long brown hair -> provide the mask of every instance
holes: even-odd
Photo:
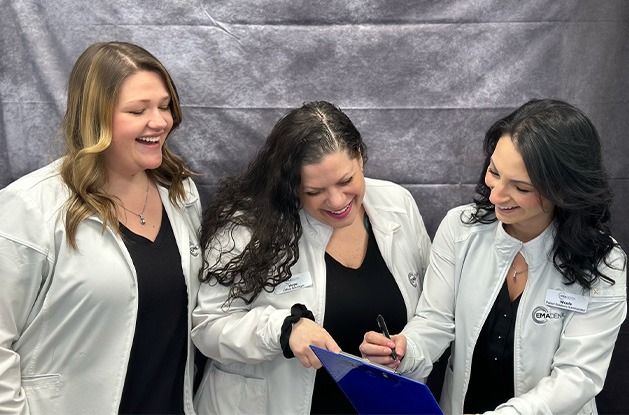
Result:
[[[103,219],[103,232],[108,225],[118,233],[118,222],[115,211],[116,199],[103,190],[108,175],[101,154],[111,145],[113,112],[122,83],[130,76],[140,71],[151,71],[160,75],[171,97],[169,107],[174,121],[171,132],[179,126],[182,116],[178,95],[171,76],[160,61],[140,46],[123,42],[94,43],[86,49],[77,60],[71,72],[68,84],[67,106],[62,126],[67,150],[61,166],[61,176],[71,193],[66,208],[65,226],[69,244],[76,249],[76,231],[81,221],[96,213]],[[166,141],[162,148],[162,164],[157,169],[146,171],[150,178],[169,189],[169,197],[172,203],[178,205],[184,200],[185,192],[183,181],[193,175],[182,160],[169,150]]]

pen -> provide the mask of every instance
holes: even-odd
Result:
[[[391,339],[390,334],[387,327],[384,319],[382,315],[378,314],[377,318],[377,322],[380,329],[383,335],[389,339]],[[398,358],[394,348],[392,348],[391,351],[391,356],[394,360],[398,360]]]

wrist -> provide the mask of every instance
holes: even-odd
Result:
[[[280,339],[280,344],[283,354],[286,358],[293,358],[294,354],[290,348],[289,343],[290,336],[292,333],[292,326],[302,318],[306,318],[314,321],[314,315],[305,305],[297,303],[291,307],[291,314],[285,318],[281,328]]]

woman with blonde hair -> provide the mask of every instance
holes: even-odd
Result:
[[[62,123],[67,150],[62,158],[21,178],[0,191],[0,320],[0,413],[44,414],[193,413],[192,402],[193,348],[190,338],[190,314],[198,287],[199,252],[196,232],[200,223],[200,205],[197,190],[183,161],[168,149],[167,140],[182,120],[177,91],[167,70],[154,56],[139,46],[122,42],[109,42],[90,45],[77,60],[69,78],[66,114]]]

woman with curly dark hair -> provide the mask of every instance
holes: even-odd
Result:
[[[408,191],[393,183],[365,178],[362,170],[366,159],[366,148],[361,136],[351,121],[338,107],[326,102],[311,102],[290,112],[277,122],[263,147],[241,175],[223,181],[214,200],[204,212],[201,240],[205,263],[194,321],[193,338],[198,348],[214,361],[207,367],[197,400],[198,413],[271,413],[275,414],[352,413],[352,407],[327,372],[313,370],[322,366],[309,346],[314,345],[334,351],[357,353],[365,331],[375,326],[377,313],[385,314],[390,325],[400,330],[413,314],[420,295],[423,277],[427,264],[430,241],[413,198]]]
[[[485,159],[474,204],[455,208],[448,213],[436,234],[422,299],[411,322],[391,341],[374,332],[367,333],[360,350],[374,361],[388,364],[409,375],[427,376],[434,362],[452,341],[452,353],[446,374],[441,403],[444,413],[480,413],[485,412],[531,414],[569,413],[574,414],[596,413],[595,397],[602,389],[619,328],[626,316],[626,256],[612,236],[609,225],[612,194],[603,165],[599,136],[594,126],[582,111],[562,101],[546,99],[530,101],[493,125],[487,132],[484,143]],[[391,343],[404,359],[394,363],[380,350]]]

